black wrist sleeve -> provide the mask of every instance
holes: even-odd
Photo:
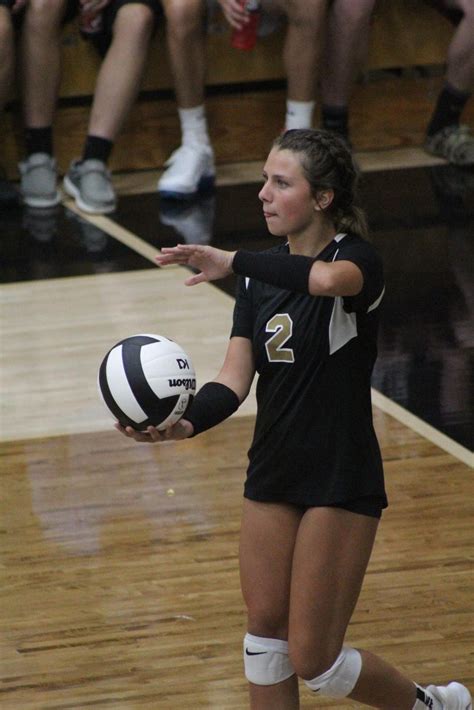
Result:
[[[216,425],[228,417],[238,409],[240,403],[238,398],[234,391],[225,385],[217,382],[208,382],[198,392],[184,416],[184,418],[192,423],[194,430],[192,437]]]
[[[244,250],[238,250],[234,257],[232,265],[233,271],[237,274],[255,279],[259,281],[273,285],[279,288],[302,293],[309,294],[309,275],[314,262],[313,258],[300,255],[263,253]]]

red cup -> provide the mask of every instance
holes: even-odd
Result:
[[[257,40],[257,32],[260,19],[260,4],[258,0],[242,0],[241,5],[248,13],[248,22],[243,25],[241,29],[233,31],[231,39],[231,47],[242,50],[250,50],[254,48]]]

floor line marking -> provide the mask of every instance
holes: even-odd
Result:
[[[437,446],[472,468],[474,468],[474,453],[469,450],[438,430],[377,390],[372,388],[372,401],[375,406],[384,412],[392,416],[406,426],[433,443]]]
[[[103,215],[97,215],[87,214],[78,208],[72,200],[64,200],[64,207],[73,212],[79,216],[97,227],[110,236],[116,239],[134,251],[153,263],[158,268],[155,258],[159,252],[159,248],[152,246],[132,232],[121,226],[111,219]]]

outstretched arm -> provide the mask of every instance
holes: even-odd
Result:
[[[343,260],[331,262],[317,261],[310,257],[298,255],[258,253],[241,250],[234,252],[227,251],[208,246],[198,245],[180,245],[175,247],[163,248],[162,253],[155,258],[160,266],[172,264],[186,265],[199,270],[199,273],[186,279],[185,284],[190,286],[206,281],[218,280],[234,273],[250,277],[281,288],[317,296],[356,296],[363,288],[363,273],[355,263]]]

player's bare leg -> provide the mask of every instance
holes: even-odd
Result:
[[[358,598],[371,552],[378,524],[378,519],[336,508],[311,508],[305,514],[300,524],[295,545],[292,575],[289,633],[289,651],[294,668],[300,677],[309,681],[320,676],[333,666],[341,650],[347,628]],[[386,710],[412,710],[416,699],[416,688],[413,682],[401,675],[397,670],[374,655],[362,651],[362,669],[355,686],[349,697],[364,704]]]
[[[260,503],[244,499],[240,543],[240,570],[242,591],[248,614],[248,630],[254,637],[287,640],[288,626],[289,594],[293,552],[297,531],[302,513],[296,508],[282,504],[272,504]],[[298,681],[294,674],[281,682],[269,685],[249,683],[250,707],[254,710],[297,710],[299,706]]]

